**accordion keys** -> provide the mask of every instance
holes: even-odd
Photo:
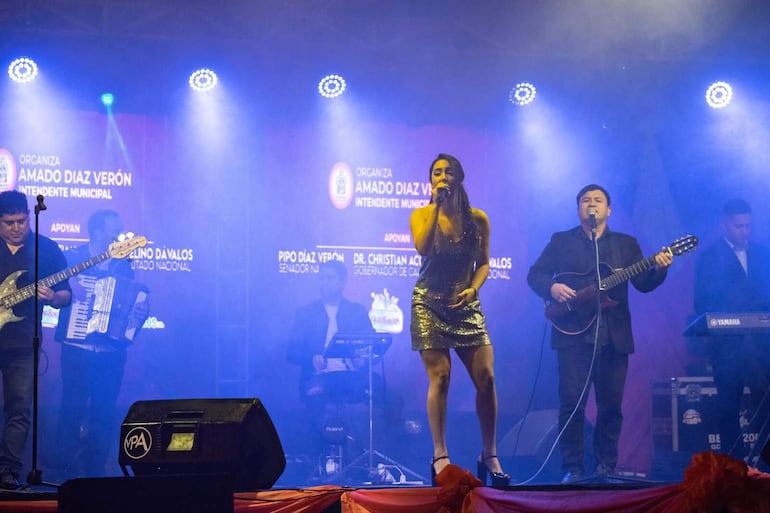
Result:
[[[145,319],[139,319],[132,314],[136,305],[147,301],[149,290],[146,285],[127,278],[115,277],[105,277],[97,280],[94,285],[93,304],[86,331],[86,342],[91,337],[96,336],[105,337],[119,344],[128,344],[132,343],[142,326]]]

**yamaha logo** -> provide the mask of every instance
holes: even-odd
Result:
[[[128,431],[123,440],[123,451],[129,458],[137,460],[144,458],[150,451],[152,447],[152,436],[149,430],[143,427],[135,427]]]

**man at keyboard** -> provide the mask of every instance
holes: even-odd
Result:
[[[94,301],[93,295],[100,292],[95,286],[98,279],[111,278],[133,280],[134,274],[128,259],[108,259],[69,279],[73,292],[72,306],[61,311],[56,331],[56,340],[62,343],[61,358],[62,396],[57,433],[57,457],[56,470],[60,478],[107,475],[108,449],[118,440],[113,428],[119,425],[115,410],[127,358],[126,343],[99,332],[87,333],[88,323]],[[99,210],[90,216],[88,222],[89,242],[64,253],[71,267],[105,252],[121,233],[123,228],[119,214],[111,210]],[[146,299],[135,303],[131,312],[140,327],[148,316],[149,309]],[[111,464],[117,465],[116,458]]]
[[[724,204],[721,225],[722,237],[700,254],[696,264],[694,291],[694,304],[696,313],[717,312],[739,313],[770,311],[770,251],[765,247],[750,241],[752,225],[752,209],[744,199],[731,199]],[[744,457],[744,442],[741,435],[740,410],[744,386],[749,386],[753,403],[758,404],[770,388],[770,337],[766,335],[731,335],[713,336],[709,342],[709,356],[718,393],[717,402],[719,413],[719,430],[722,451],[738,458]],[[770,411],[767,407],[760,415],[767,415]],[[770,401],[769,396],[765,401],[766,406]]]

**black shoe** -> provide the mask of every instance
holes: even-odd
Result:
[[[437,486],[436,482],[436,478],[437,474],[435,468],[435,463],[438,461],[445,459],[449,459],[449,455],[443,455],[445,456],[441,456],[433,458],[431,462],[431,485],[433,486]]]
[[[584,474],[582,470],[573,470],[565,473],[561,481],[561,484],[572,484],[584,480]]]
[[[487,466],[486,461],[493,458],[497,458],[497,455],[491,455],[484,457],[482,454],[477,462],[477,476],[484,486],[487,484],[487,474],[491,478],[491,487],[505,487],[510,485],[511,476],[503,472],[491,472]]]
[[[610,477],[614,475],[614,468],[608,465],[601,463],[597,465],[595,473],[597,477],[601,478],[605,478]]]
[[[0,488],[7,490],[15,490],[20,488],[21,486],[15,475],[11,471],[7,470],[3,470],[0,474]]]

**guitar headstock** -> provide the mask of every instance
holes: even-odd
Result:
[[[136,236],[125,240],[114,242],[109,246],[108,251],[110,257],[120,259],[125,258],[136,249],[147,245],[147,239],[143,236]]]
[[[670,250],[673,255],[678,256],[684,254],[693,250],[697,247],[698,243],[698,237],[691,235],[687,235],[674,241],[669,247]]]

